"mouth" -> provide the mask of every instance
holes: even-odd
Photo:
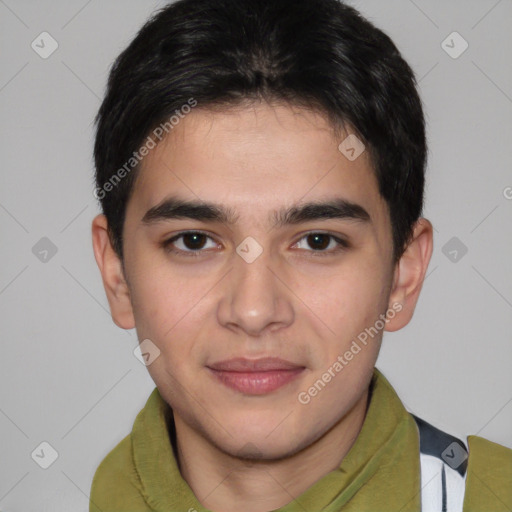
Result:
[[[236,391],[250,395],[264,395],[280,388],[297,378],[305,369],[305,367],[277,358],[268,357],[254,360],[242,358],[237,358],[210,364],[206,367],[216,379],[226,386]]]

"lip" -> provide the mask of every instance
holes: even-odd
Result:
[[[249,359],[240,357],[213,363],[208,365],[209,368],[220,371],[239,372],[257,372],[300,369],[304,367],[282,359],[274,357],[267,357],[256,359]]]
[[[295,379],[304,371],[305,367],[278,358],[270,357],[253,360],[242,358],[237,358],[213,363],[207,366],[208,370],[223,384],[230,388],[242,393],[252,395],[261,395],[269,393],[278,389]]]

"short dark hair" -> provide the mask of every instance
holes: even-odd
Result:
[[[94,149],[96,189],[95,194],[108,221],[110,239],[117,254],[123,260],[123,228],[127,203],[131,196],[139,166],[133,154],[155,130],[193,101],[201,108],[231,107],[255,100],[282,102],[312,109],[325,115],[335,129],[349,125],[369,151],[380,194],[387,203],[392,227],[393,263],[397,263],[410,241],[414,224],[422,213],[427,153],[424,116],[414,74],[390,38],[351,7],[337,0],[178,0],[157,11],[142,27],[135,38],[115,61],[110,72],[105,96],[96,118],[96,136]]]

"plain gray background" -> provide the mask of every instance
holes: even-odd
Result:
[[[0,88],[2,163],[0,197],[1,257],[0,274],[0,305],[2,344],[0,363],[0,509],[4,512],[87,511],[90,486],[95,469],[103,458],[128,432],[154,386],[145,367],[132,355],[137,343],[135,331],[123,331],[113,324],[91,246],[90,221],[99,210],[93,195],[93,119],[99,107],[110,65],[154,9],[165,4],[157,1],[86,0],[33,1],[0,0],[1,75]],[[410,411],[462,439],[474,433],[512,448],[512,152],[512,0],[431,0],[363,0],[350,2],[391,36],[417,75],[428,124],[429,154],[425,213],[435,227],[434,252],[414,319],[402,332],[386,333],[378,364]],[[58,42],[58,49],[44,60],[30,45],[45,30]],[[45,440],[59,455],[49,469],[41,469],[31,455]],[[460,56],[464,41],[452,32],[457,31],[469,46]]]

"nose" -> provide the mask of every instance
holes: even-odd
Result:
[[[223,282],[223,288],[217,311],[218,320],[220,324],[227,328],[240,331],[250,336],[260,336],[267,331],[272,332],[290,325],[294,319],[294,310],[292,302],[292,295],[286,284],[286,279],[282,272],[272,263],[268,254],[264,251],[257,259],[249,263],[237,254],[234,259],[234,266]]]

